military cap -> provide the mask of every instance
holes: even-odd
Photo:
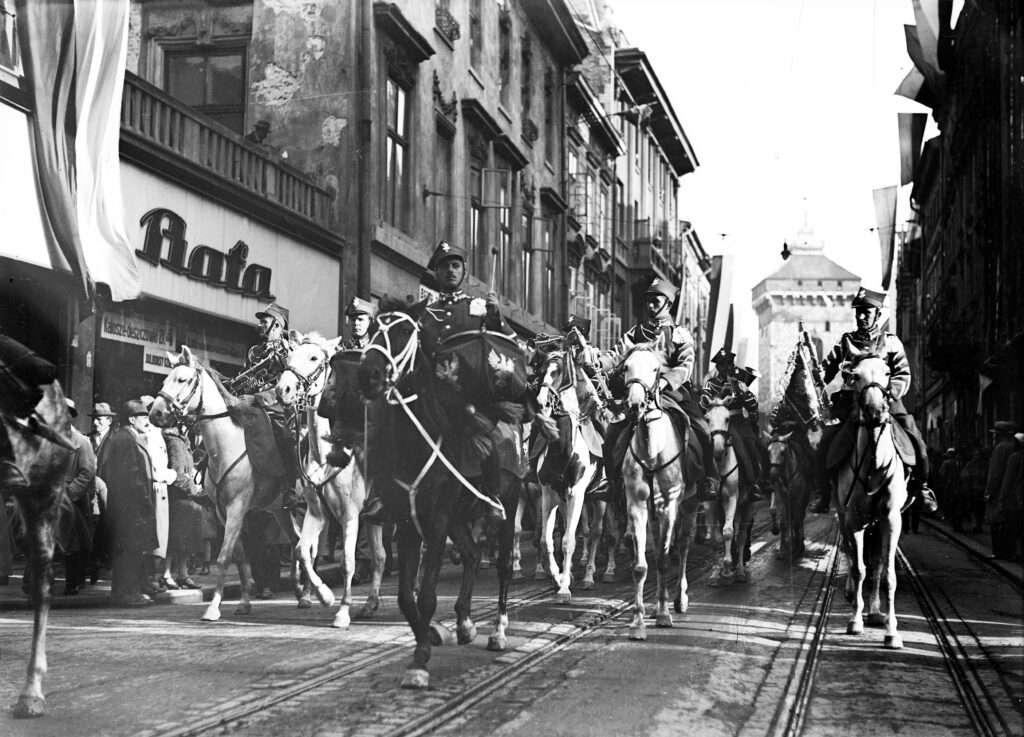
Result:
[[[375,306],[370,302],[354,296],[350,301],[345,311],[345,315],[350,317],[362,314],[369,315],[371,318],[375,313]]]
[[[141,400],[130,400],[125,403],[123,409],[123,414],[125,418],[148,415],[148,411]]]
[[[734,374],[737,379],[749,387],[759,378],[760,374],[754,369],[750,367],[737,367]]]
[[[284,326],[287,327],[289,318],[289,312],[286,308],[282,307],[276,303],[272,303],[263,310],[255,313],[256,318],[270,317],[281,321]]]
[[[578,330],[583,337],[589,340],[590,335],[591,321],[590,319],[576,315],[571,315],[569,318],[565,328],[566,333],[573,329]]]
[[[883,292],[879,292],[861,287],[855,296],[852,302],[852,307],[855,309],[861,307],[873,307],[880,310],[883,306],[887,295]]]
[[[459,258],[465,265],[466,259],[466,254],[464,250],[456,246],[452,245],[443,240],[438,243],[436,248],[427,265],[428,270],[434,271],[444,260],[451,258]]]
[[[666,297],[670,303],[674,301],[678,293],[678,289],[668,281],[660,278],[655,278],[645,291],[644,295],[654,294],[658,294]]]
[[[93,411],[88,415],[91,417],[114,417],[115,413],[111,409],[109,403],[103,402],[94,403]]]
[[[1018,431],[1018,427],[1016,423],[1011,421],[997,421],[989,432],[997,434],[1014,434]]]
[[[712,362],[716,364],[727,362],[735,362],[735,355],[736,354],[724,347],[713,357]]]

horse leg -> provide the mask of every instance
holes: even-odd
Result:
[[[727,487],[725,495],[721,502],[722,508],[722,522],[721,526],[722,546],[722,558],[719,572],[711,577],[708,585],[715,586],[724,586],[732,583],[735,562],[734,557],[734,544],[736,537],[735,525],[737,508],[737,490]]]
[[[866,573],[864,556],[865,536],[865,529],[860,529],[852,533],[853,545],[853,553],[848,574],[853,580],[854,611],[848,623],[847,633],[853,635],[863,634],[863,615],[864,607],[863,586]]]
[[[473,589],[480,562],[478,550],[473,537],[473,532],[475,525],[463,522],[453,522],[449,528],[449,534],[457,545],[461,545],[466,552],[463,558],[462,567],[462,575],[459,593],[455,605],[457,642],[461,645],[471,643],[475,638],[478,630],[471,618],[471,609]]]
[[[633,571],[634,591],[634,615],[629,628],[629,640],[646,640],[645,612],[643,592],[647,574],[646,548],[647,520],[648,515],[647,500],[650,492],[645,482],[631,479],[629,483],[633,488],[627,488],[629,521],[632,530],[634,561]]]
[[[694,536],[696,524],[697,509],[699,505],[696,501],[695,484],[691,483],[685,487],[684,497],[688,497],[687,501],[682,502],[679,517],[679,529],[676,536],[679,552],[679,568],[677,593],[674,603],[674,612],[682,614],[688,611],[688,581],[686,575],[686,570],[688,555]]]
[[[514,534],[513,535],[511,555],[512,575],[513,579],[521,581],[524,577],[522,570],[522,557],[520,539],[522,531],[522,524],[526,500],[524,496],[520,495],[516,505],[513,523]]]
[[[658,600],[655,618],[655,626],[661,628],[671,628],[673,624],[673,619],[668,603],[669,596],[668,587],[669,568],[671,564],[671,551],[677,526],[678,505],[670,504],[661,513],[657,522],[657,593]],[[667,496],[672,499],[672,489]]]
[[[216,587],[212,598],[200,621],[213,622],[218,621],[221,617],[220,607],[229,566],[237,554],[239,560],[244,560],[245,554],[239,540],[245,513],[248,509],[252,493],[250,488],[248,493],[244,492],[227,505],[224,535],[217,561],[218,570]],[[251,608],[249,601],[249,585],[248,576],[241,573],[241,565],[238,566],[241,582],[241,597],[244,604]],[[239,610],[244,607],[240,603]]]
[[[556,492],[546,485],[542,487],[541,513],[537,526],[542,527],[540,555],[538,555],[537,572],[542,579],[544,575],[550,575],[555,585],[559,586],[558,573],[558,568],[554,553],[554,533],[557,520],[556,513],[560,505]]]
[[[882,569],[884,564],[881,553],[882,542],[880,530],[876,528],[867,533],[865,537],[867,582],[870,587],[870,593],[867,603],[867,613],[865,619],[866,626],[876,627],[885,626],[885,617],[881,611],[882,588],[884,583],[883,573]]]
[[[880,563],[884,568],[885,578],[887,586],[887,609],[886,607],[884,646],[890,649],[899,649],[903,647],[902,639],[899,633],[895,608],[895,600],[897,581],[895,558],[897,545],[902,529],[902,519],[897,504],[889,514],[887,519],[880,520],[878,533],[881,539]]]
[[[583,496],[593,472],[584,475],[583,479],[567,494],[565,522],[565,532],[562,539],[563,558],[561,575],[555,601],[559,604],[571,604],[572,563],[576,545],[576,535],[583,507]]]
[[[616,574],[616,556],[621,542],[618,523],[613,505],[605,503],[605,511],[602,521],[602,527],[607,531],[607,535],[610,540],[607,547],[607,564],[602,579],[603,583],[614,583]]]
[[[29,550],[30,592],[34,611],[32,645],[27,667],[25,685],[14,708],[14,716],[20,718],[43,716],[45,699],[42,689],[42,682],[48,668],[46,653],[46,634],[51,597],[52,581],[52,561],[55,541],[54,530],[57,515],[55,509],[33,510],[29,511],[24,509],[37,501],[30,499],[22,508],[25,513]]]
[[[747,498],[737,510],[737,537],[734,574],[734,581],[741,583],[749,583],[749,575],[746,569],[746,553],[751,542],[753,507],[753,503]]]
[[[791,506],[789,496],[790,490],[785,484],[779,483],[772,498],[773,512],[772,519],[773,531],[779,533],[779,544],[776,556],[778,560],[790,561],[792,557],[792,533]],[[778,514],[774,513],[776,503],[778,507]]]
[[[398,539],[398,572],[399,576],[398,599],[398,606],[417,639],[412,663],[407,670],[402,680],[401,687],[415,689],[426,688],[429,684],[429,674],[427,670],[427,663],[430,657],[430,644],[427,628],[421,621],[414,585],[420,563],[422,540],[410,519],[398,523],[395,533]]]
[[[363,607],[358,610],[354,616],[355,619],[368,619],[372,618],[381,604],[380,589],[386,555],[383,540],[383,527],[379,525],[368,525],[367,530],[367,536],[371,547],[372,567],[370,591]]]
[[[316,572],[313,565],[314,553],[321,535],[327,523],[327,511],[320,502],[316,494],[308,494],[310,503],[304,516],[298,540],[293,549],[293,555],[298,558],[298,564],[305,577],[306,585],[296,591],[300,609],[311,607],[310,588],[315,589],[320,603],[328,607],[334,604],[334,594]],[[314,497],[317,502],[311,502]]]
[[[506,631],[508,624],[507,604],[510,585],[513,575],[512,551],[517,539],[516,524],[512,516],[512,505],[518,506],[518,502],[521,497],[520,492],[508,500],[508,493],[503,500],[506,512],[506,519],[499,524],[498,537],[498,559],[497,563],[499,584],[498,606],[494,631],[488,638],[487,649],[491,651],[504,651],[508,645]],[[516,479],[513,483],[521,486],[522,480]]]
[[[580,588],[584,590],[592,590],[595,584],[594,578],[596,570],[596,561],[602,533],[605,502],[593,502],[590,507],[585,507],[584,511],[587,515],[587,523],[584,541],[582,558],[585,563],[585,574]]]

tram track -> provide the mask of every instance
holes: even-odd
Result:
[[[571,628],[555,635],[542,644],[507,659],[513,661],[497,665],[490,674],[438,705],[388,731],[389,736],[404,737],[429,734],[508,685],[527,671],[633,608],[633,588],[631,580],[614,584],[612,589],[600,592],[598,597],[591,596],[594,592],[575,592],[574,601],[601,599],[596,605],[580,612]],[[288,705],[308,694],[369,671],[408,658],[415,641],[406,628],[402,635],[342,664],[303,678],[299,682],[274,689],[273,693],[212,707],[203,716],[180,723],[171,728],[147,731],[144,737],[184,737],[212,733],[231,733],[237,727],[241,733],[250,722]],[[509,602],[510,614],[530,606],[551,602],[554,592],[550,582],[546,579],[516,592]],[[688,560],[687,575],[691,584],[710,573],[720,558],[716,546],[702,551]],[[497,613],[496,600],[474,608],[474,621],[490,621]],[[754,524],[752,541],[768,533],[771,524],[764,522]],[[656,585],[653,576],[649,576],[644,599],[652,598]],[[753,555],[762,554],[773,547],[768,539]],[[453,620],[445,620],[440,623],[451,629]],[[678,576],[672,575],[673,586]]]

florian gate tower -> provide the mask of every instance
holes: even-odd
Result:
[[[762,413],[768,417],[780,397],[779,383],[798,336],[798,324],[802,321],[821,359],[824,351],[829,351],[842,333],[855,328],[850,304],[861,283],[861,278],[844,269],[824,255],[822,242],[806,224],[790,245],[790,255],[783,266],[756,285],[752,291],[752,305],[758,317],[759,366],[758,399]]]

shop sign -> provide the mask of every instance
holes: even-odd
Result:
[[[167,352],[177,353],[182,345],[186,345],[204,362],[215,361],[242,368],[245,360],[245,349],[239,345],[167,322],[161,322],[114,312],[103,312],[100,335],[104,339],[144,346],[142,370],[155,373],[170,374],[171,366],[166,356]]]
[[[186,234],[187,224],[183,218],[168,208],[156,208],[147,212],[140,220],[140,225],[145,228],[143,248],[134,251],[140,258],[150,263],[230,292],[271,301],[276,299],[270,290],[272,270],[268,267],[258,264],[246,264],[250,247],[241,239],[225,253],[207,245],[198,245],[189,250]]]

